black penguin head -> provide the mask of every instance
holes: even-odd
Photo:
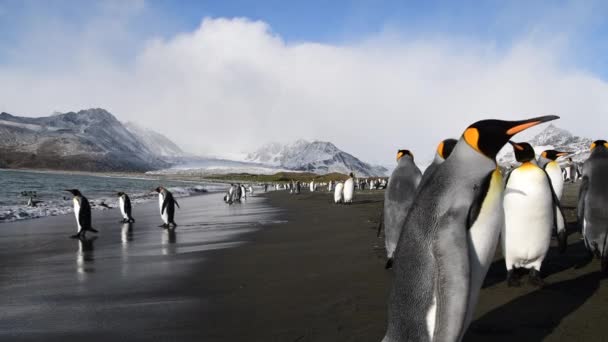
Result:
[[[553,150],[546,150],[541,153],[541,156],[547,159],[551,160],[555,160],[560,157],[563,156],[565,156],[569,154],[569,152],[564,152]]]
[[[403,156],[408,155],[413,159],[414,158],[412,152],[406,149],[400,149],[399,151],[398,149],[396,160],[399,161]],[[353,177],[352,174],[351,172],[351,177]]]
[[[515,156],[517,161],[522,163],[530,161],[534,159],[535,159],[535,154],[534,150],[530,144],[525,142],[521,143],[517,143],[510,141],[509,142],[513,147],[514,153],[515,151]]]
[[[164,187],[160,186],[158,187],[157,188],[152,191],[154,191],[158,193],[161,193],[164,189],[165,191]]]
[[[69,192],[74,196],[82,196],[82,195],[78,189],[66,189],[65,191]]]
[[[349,177],[354,178],[354,174],[352,171],[349,175]]]
[[[597,140],[593,142],[590,147],[590,150],[593,150],[598,147],[608,148],[608,142],[605,140]]]
[[[554,115],[548,115],[525,120],[514,121],[494,120],[484,120],[476,122],[467,128],[463,134],[463,137],[467,144],[480,153],[493,160],[501,148],[509,141],[511,137],[518,133],[536,125],[560,118]]]
[[[437,154],[444,160],[448,158],[457,143],[457,139],[445,139],[438,145],[437,150]]]
[[[122,192],[118,192],[117,195],[118,196],[120,197],[124,195],[126,193]]]

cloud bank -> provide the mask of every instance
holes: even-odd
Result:
[[[524,37],[505,47],[498,47],[492,42],[479,42],[444,36],[410,38],[401,33],[387,31],[343,44],[321,44],[313,42],[286,42],[265,23],[244,18],[205,18],[196,30],[165,38],[149,39],[139,46],[127,62],[116,58],[117,52],[99,53],[90,39],[82,49],[73,40],[63,54],[69,55],[70,64],[45,65],[42,50],[36,67],[0,66],[0,111],[30,116],[95,107],[107,108],[123,121],[135,121],[165,134],[189,151],[208,155],[229,156],[251,150],[268,141],[288,141],[300,138],[327,140],[367,161],[392,165],[396,149],[410,148],[421,161],[431,160],[437,142],[447,137],[458,137],[468,124],[483,118],[515,119],[546,114],[556,114],[563,117],[557,124],[581,135],[606,138],[608,120],[608,84],[597,76],[566,64],[560,57],[567,53],[568,41],[562,37]],[[114,25],[111,29],[120,33],[122,27]],[[61,43],[53,49],[64,49]]]

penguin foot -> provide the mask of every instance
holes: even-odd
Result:
[[[385,268],[386,269],[391,269],[393,264],[393,258],[389,258],[386,263]]]
[[[161,224],[163,225],[160,225],[157,227],[166,228],[169,226],[166,224]]]
[[[544,282],[542,278],[541,277],[540,272],[534,269],[531,269],[529,274],[529,278],[528,281],[530,285],[538,287],[542,287],[544,286]]]
[[[91,227],[86,230],[88,230],[94,233],[98,233],[98,230],[95,229]]]
[[[129,221],[129,223],[135,223],[135,219],[133,218],[132,217]]]
[[[518,276],[515,274],[514,269],[512,269],[508,271],[507,278],[507,283],[508,287],[519,287],[521,286],[521,282]]]
[[[72,239],[76,239],[80,238],[80,234],[74,234],[76,235],[71,235],[70,238]]]

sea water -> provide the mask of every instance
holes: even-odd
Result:
[[[118,203],[117,192],[121,191],[128,194],[133,204],[151,200],[156,197],[152,190],[161,185],[165,187],[173,193],[175,197],[180,197],[207,192],[225,191],[226,185],[215,183],[179,181],[130,177],[118,177],[48,172],[0,170],[0,223],[33,218],[65,214],[72,212],[72,194],[63,190],[68,189],[79,189],[82,194],[89,199],[92,209],[104,210],[108,207],[116,207]],[[27,205],[31,196],[37,206],[33,207]]]

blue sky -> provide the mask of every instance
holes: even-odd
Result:
[[[121,120],[138,122],[169,136],[191,152],[221,156],[234,156],[269,141],[287,141],[299,138],[327,140],[365,160],[391,165],[396,147],[426,152],[421,159],[431,160],[437,142],[447,137],[458,137],[466,123],[485,118],[519,118],[551,113],[563,116],[558,124],[580,135],[605,138],[603,129],[608,121],[608,1],[293,1],[45,0],[0,0],[0,101],[0,110],[29,117],[93,107],[107,108]],[[244,130],[227,141],[222,134],[238,124]]]
[[[564,57],[564,61],[598,74],[605,78],[608,74],[608,10],[608,4],[601,1],[415,1],[384,0],[372,1],[283,1],[277,0],[263,1],[146,0],[110,0],[106,1],[50,0],[0,0],[0,63],[24,63],[22,56],[10,54],[10,50],[20,45],[43,24],[50,24],[64,30],[66,34],[80,31],[101,15],[123,17],[129,30],[132,47],[152,37],[168,37],[197,28],[204,17],[244,17],[268,23],[274,32],[289,42],[308,41],[339,44],[361,39],[382,31],[394,31],[406,36],[419,39],[449,36],[460,39],[491,42],[498,47],[508,47],[513,40],[537,32],[546,34],[552,31],[569,35],[569,54]],[[122,51],[128,56],[130,51]]]

